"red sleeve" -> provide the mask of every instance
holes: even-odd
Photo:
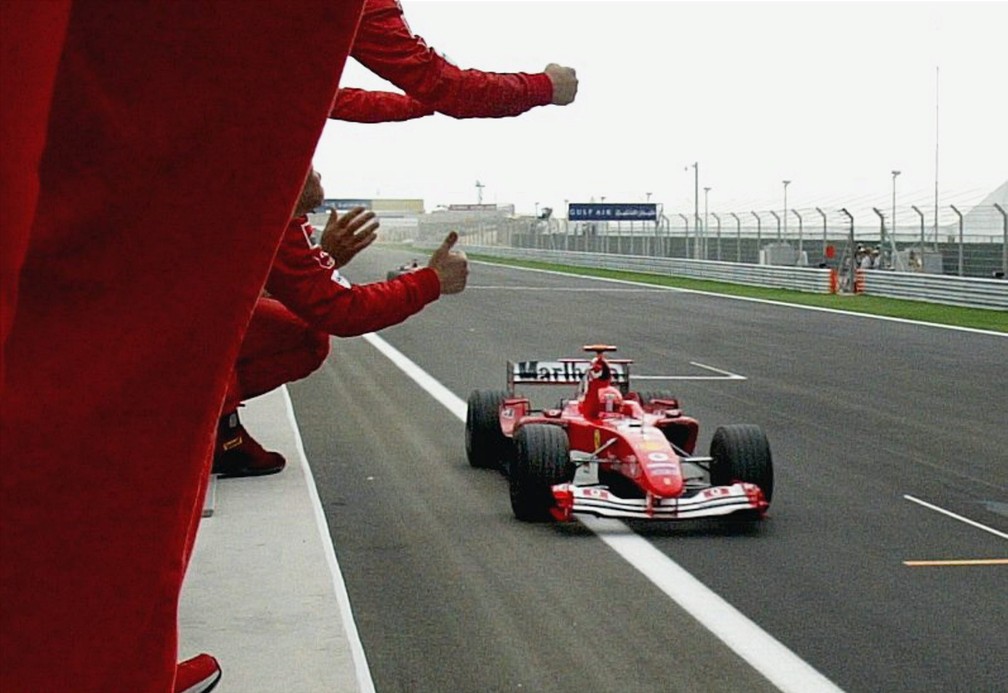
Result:
[[[371,71],[402,89],[405,93],[442,113],[456,118],[497,117],[515,116],[552,101],[552,82],[546,74],[510,73],[505,74],[458,68],[431,49],[421,37],[414,35],[405,21],[398,0],[367,0],[351,55]]]
[[[339,273],[332,258],[310,241],[311,227],[303,216],[289,223],[279,247],[266,283],[266,290],[295,314],[314,328],[339,337],[351,337],[382,329],[403,321],[440,297],[440,282],[434,269],[424,268],[384,282],[351,286]]]
[[[362,123],[375,123],[403,121],[435,114],[435,109],[409,96],[393,92],[377,91],[369,91],[353,88],[340,88],[329,116],[333,119]]]

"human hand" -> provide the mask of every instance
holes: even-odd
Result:
[[[458,239],[458,232],[452,231],[447,236],[441,245],[432,255],[427,266],[435,270],[440,281],[442,294],[453,294],[461,292],[465,288],[469,270],[465,252],[452,250]]]
[[[567,105],[574,101],[577,92],[578,84],[575,69],[563,66],[553,63],[549,63],[543,71],[551,80],[553,85],[553,93],[552,104],[557,105]]]
[[[337,268],[345,266],[357,254],[376,240],[376,232],[379,226],[374,213],[362,207],[355,207],[341,215],[337,215],[336,210],[332,210],[320,239],[320,247],[333,258]]]

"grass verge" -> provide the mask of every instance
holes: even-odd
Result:
[[[561,265],[546,262],[518,260],[469,253],[471,259],[505,265],[543,269],[557,272],[610,278],[719,294],[761,299],[799,305],[813,306],[857,313],[863,313],[933,323],[1008,333],[1008,312],[994,309],[967,308],[934,303],[873,296],[818,294],[791,290],[760,287],[697,279],[613,270]]]

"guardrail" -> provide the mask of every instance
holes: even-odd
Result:
[[[835,293],[835,282],[832,271],[828,269],[745,264],[675,258],[590,253],[578,251],[561,251],[489,246],[465,245],[464,250],[474,253],[516,259],[531,260],[585,267],[669,275],[741,284],[780,288],[819,293]]]
[[[856,281],[861,292],[870,295],[925,301],[968,307],[975,307],[1008,310],[1008,281],[1001,279],[988,279],[915,273],[871,270],[858,270]]]
[[[830,269],[744,264],[674,258],[635,256],[465,244],[465,251],[483,255],[605,269],[661,274],[776,288],[782,288],[819,293],[837,293],[836,281]],[[990,279],[880,270],[857,270],[856,291],[870,295],[915,300],[969,307],[1008,310],[1008,280]],[[415,246],[433,250],[437,244],[416,242]]]

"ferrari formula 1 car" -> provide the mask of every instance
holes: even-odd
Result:
[[[723,425],[714,432],[708,457],[694,455],[699,426],[696,420],[681,413],[678,400],[666,391],[638,392],[630,390],[629,359],[607,359],[604,354],[617,348],[609,345],[587,345],[583,350],[597,354],[592,358],[508,363],[508,391],[476,390],[469,396],[466,424],[466,454],[472,467],[501,469],[508,477],[511,505],[515,516],[522,521],[570,520],[575,512],[607,517],[672,520],[716,516],[764,517],[773,493],[773,470],[768,440],[760,427],[748,424]],[[529,399],[515,392],[518,384],[578,385],[576,398],[562,400],[557,409],[533,410]]]
[[[390,280],[402,275],[415,271],[416,271],[422,267],[415,258],[410,262],[399,266],[393,270],[389,270],[386,275],[387,280]]]

